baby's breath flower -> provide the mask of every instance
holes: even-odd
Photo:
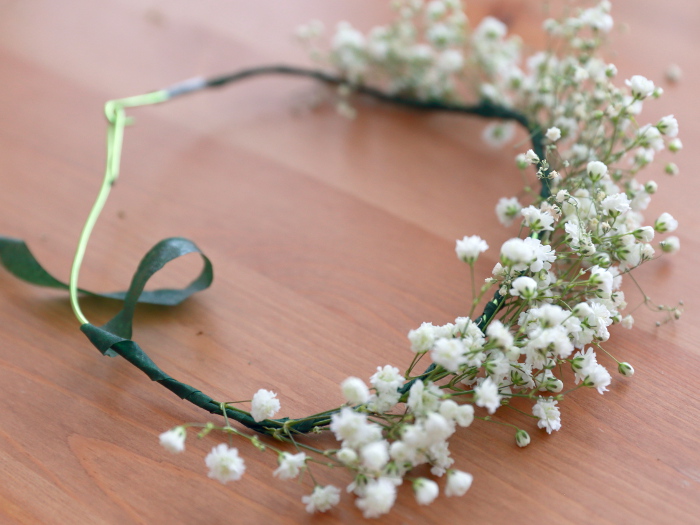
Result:
[[[291,454],[283,451],[278,458],[279,466],[273,473],[273,475],[283,480],[295,478],[305,466],[307,458],[306,454],[302,452],[295,454]]]
[[[302,503],[306,504],[306,510],[308,513],[321,512],[326,512],[339,503],[340,499],[340,489],[332,485],[322,486],[316,485],[311,495],[305,496],[302,497]]]
[[[534,300],[537,296],[537,282],[532,278],[525,276],[520,276],[513,281],[510,291],[511,296],[520,297],[526,300]]]
[[[348,447],[357,448],[381,438],[381,428],[377,425],[368,421],[366,414],[360,414],[348,407],[344,407],[341,411],[332,415],[330,427],[331,430],[339,441],[343,441]]]
[[[674,219],[672,215],[664,211],[660,216],[655,223],[654,228],[657,232],[663,233],[668,232],[672,232],[676,230],[678,226],[678,222]]]
[[[280,410],[280,401],[276,397],[277,394],[271,391],[263,389],[259,389],[253,397],[251,404],[251,414],[256,423],[272,417]]]
[[[545,135],[551,142],[555,142],[559,140],[561,137],[561,131],[557,126],[549,128],[546,132]]]
[[[645,77],[640,75],[635,75],[625,82],[630,88],[633,96],[638,99],[643,99],[653,94],[655,87],[653,82]]]
[[[384,440],[379,440],[365,445],[360,451],[361,464],[370,471],[375,472],[379,472],[386,464],[389,460],[389,454],[388,443]]]
[[[441,402],[439,410],[441,415],[446,418],[455,421],[460,427],[466,427],[470,426],[474,418],[474,409],[472,405],[465,404],[461,405],[450,399]]]
[[[497,149],[502,147],[514,138],[516,129],[514,124],[509,122],[495,122],[486,126],[482,134],[482,139],[490,146]]]
[[[531,149],[529,149],[525,154],[525,160],[531,164],[535,164],[539,163],[540,160],[537,154]]]
[[[451,469],[447,471],[447,484],[445,490],[445,495],[449,497],[458,496],[463,496],[468,491],[472,484],[473,480],[473,476],[469,473],[458,470]]]
[[[375,518],[380,516],[389,512],[393,505],[396,499],[396,486],[389,478],[381,477],[377,479],[368,481],[364,491],[364,496],[356,500],[356,506],[362,511],[364,518]]]
[[[411,330],[408,335],[408,338],[411,343],[411,350],[417,354],[425,353],[432,348],[436,338],[436,327],[429,323],[424,323],[417,329]]]
[[[672,138],[678,136],[679,127],[677,121],[672,114],[664,117],[657,123],[656,128],[664,135]]]
[[[538,427],[545,429],[549,433],[559,430],[561,427],[560,413],[557,407],[557,400],[550,398],[539,397],[533,408],[533,414],[539,418]]]
[[[597,161],[590,161],[587,166],[587,173],[592,181],[596,182],[604,178],[608,175],[608,168],[603,162]]]
[[[595,364],[589,369],[588,373],[583,382],[584,386],[596,388],[601,395],[607,388],[611,381],[611,376],[605,367],[599,364]]]
[[[461,240],[457,240],[455,250],[459,259],[469,264],[473,264],[481,253],[485,252],[488,248],[488,244],[480,237],[475,235],[476,236],[466,236]]]
[[[178,426],[159,435],[159,440],[161,445],[167,450],[172,453],[179,453],[185,451],[186,429],[182,426]]]
[[[474,388],[475,402],[476,406],[487,408],[489,414],[493,414],[500,405],[502,397],[499,393],[498,386],[490,376]]]
[[[225,444],[222,443],[212,448],[211,452],[206,456],[205,461],[206,465],[209,469],[208,476],[223,483],[230,481],[236,481],[240,479],[245,471],[245,464],[243,459],[239,457],[237,448],[230,448]]]
[[[431,359],[437,364],[441,366],[450,372],[455,373],[464,365],[467,363],[466,350],[463,342],[459,339],[454,339],[440,338],[435,343],[431,353]]]
[[[337,459],[346,465],[350,466],[356,464],[358,460],[358,456],[356,452],[350,448],[344,447],[339,450],[336,454]]]
[[[516,197],[508,198],[502,197],[496,205],[496,214],[500,222],[505,226],[510,226],[515,218],[520,212],[522,208]]]
[[[413,483],[413,487],[417,503],[421,505],[430,505],[436,498],[438,496],[439,490],[437,483],[426,478],[417,478]]]
[[[341,384],[342,392],[347,402],[354,405],[359,405],[367,403],[370,397],[370,393],[366,384],[360,379],[356,377],[347,377]]]
[[[535,254],[533,249],[523,240],[518,238],[514,238],[507,241],[502,245],[501,252],[501,261],[504,266],[510,266],[516,271],[523,271],[535,258]]]
[[[521,215],[524,217],[523,224],[529,228],[534,232],[549,231],[553,231],[554,218],[550,213],[541,210],[533,206],[529,206],[521,210]]]

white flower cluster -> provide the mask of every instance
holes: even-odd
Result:
[[[528,204],[514,197],[502,197],[496,206],[497,219],[507,226],[519,220],[521,232],[501,245],[499,260],[483,287],[474,291],[472,312],[442,326],[424,323],[407,334],[414,359],[405,374],[392,365],[380,366],[367,382],[351,376],[340,384],[346,406],[299,420],[284,420],[274,437],[297,445],[296,453],[281,451],[227,425],[220,430],[248,438],[259,450],[270,449],[277,454],[278,464],[273,474],[280,479],[294,479],[311,468],[309,451],[353,473],[347,491],[356,494],[356,505],[367,519],[378,517],[390,511],[405,477],[415,467],[427,464],[433,477],[447,477],[442,490],[446,496],[462,496],[471,487],[472,475],[453,468],[448,439],[461,427],[469,427],[476,418],[487,420],[516,396],[528,401],[539,428],[551,434],[562,426],[559,403],[564,397],[565,366],[573,372],[574,384],[567,389],[593,388],[603,395],[613,378],[598,356],[614,361],[621,376],[633,376],[633,367],[612,357],[603,347],[615,322],[632,329],[634,317],[622,314],[627,305],[621,286],[623,275],[657,255],[651,243],[657,234],[673,232],[679,224],[669,213],[662,213],[652,225],[645,225],[643,214],[658,186],[654,181],[640,182],[635,177],[663,150],[680,151],[677,120],[670,114],[655,123],[637,124],[645,100],[662,94],[652,81],[636,74],[619,87],[612,82],[618,71],[595,54],[614,23],[606,0],[560,21],[546,20],[543,28],[558,43],[523,60],[518,38],[509,36],[505,24],[489,16],[471,30],[459,0],[396,0],[397,21],[364,34],[344,22],[339,25],[327,55],[313,47],[315,57],[333,65],[350,84],[371,85],[401,96],[456,104],[475,85],[474,97],[517,113],[532,124],[533,148],[515,157],[520,170],[535,170],[545,189]],[[237,450],[221,443],[205,458],[211,477],[223,482],[239,479],[246,467]],[[331,430],[341,446],[324,452],[307,445],[300,451],[293,434],[294,424],[306,421]],[[340,502],[340,488],[315,484],[312,493],[302,498],[308,512],[325,512]],[[252,399],[251,419],[264,426],[281,408],[274,392],[260,389]],[[457,258],[470,266],[473,279],[476,259],[490,247],[482,238],[475,234],[456,241]],[[437,498],[441,488],[436,480],[421,476],[411,481],[417,503],[427,506]],[[496,122],[488,126],[483,137],[495,147],[513,138],[513,122]],[[187,426],[180,426],[160,435],[161,445],[173,452],[183,452]],[[311,45],[323,30],[317,22],[300,29],[297,35]],[[514,428],[514,444],[523,448],[532,441],[529,432],[513,424],[499,421]],[[670,236],[659,244],[663,253],[678,251],[679,238]],[[481,317],[473,317],[474,309],[490,291],[493,295]],[[413,372],[419,361],[431,361],[424,373]],[[679,168],[670,162],[664,170],[674,176]],[[667,309],[676,318],[681,309]],[[200,435],[215,428],[208,424]]]
[[[369,380],[374,394],[364,396],[364,404],[359,407],[346,406],[331,416],[330,429],[341,443],[341,448],[335,452],[336,459],[356,475],[347,490],[357,495],[356,504],[367,518],[379,516],[388,512],[395,502],[397,487],[402,484],[404,475],[414,467],[426,463],[431,465],[431,472],[438,477],[448,473],[445,494],[452,496],[463,495],[471,484],[471,475],[453,469],[447,440],[454,433],[457,426],[468,427],[474,419],[474,408],[467,404],[460,405],[442,393],[441,389],[431,382],[415,381],[406,394],[402,395],[399,389],[405,380],[397,368],[388,365],[379,369]],[[419,504],[429,504],[437,497],[439,490],[437,483],[426,478],[420,478],[412,484]],[[354,405],[358,400],[357,392],[367,393],[371,390],[359,378],[350,378],[341,385],[349,405]],[[436,349],[449,339],[436,340],[428,324],[413,332],[412,343],[417,347],[431,346],[431,341],[424,339],[425,334],[430,333]],[[407,410],[403,416],[392,415],[396,406],[403,399]],[[441,350],[446,360],[450,359],[451,349],[445,348]],[[372,417],[384,419],[390,426],[372,421]],[[354,389],[347,388],[352,382]]]

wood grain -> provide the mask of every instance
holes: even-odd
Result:
[[[279,392],[285,416],[299,416],[342,403],[337,384],[348,375],[369,376],[378,364],[409,364],[405,333],[425,320],[441,324],[465,313],[469,297],[468,275],[454,256],[453,239],[478,232],[494,247],[514,233],[497,225],[491,211],[497,199],[520,185],[510,152],[487,151],[478,140],[484,123],[478,119],[419,114],[360,100],[358,118],[348,122],[329,107],[299,111],[320,90],[308,81],[271,78],[133,113],[138,125],[128,129],[122,175],[90,246],[81,285],[100,290],[124,289],[139,257],[160,238],[179,234],[192,239],[212,258],[216,269],[215,287],[173,310],[139,308],[135,337],[167,373],[220,399],[243,399],[262,386]],[[700,180],[693,172],[700,159],[700,108],[697,104],[700,7],[689,1],[618,0],[613,8],[619,28],[610,51],[623,79],[639,72],[664,85],[668,95],[648,106],[647,119],[675,112],[686,148],[677,159],[682,176],[666,178],[658,167],[651,176],[661,183],[648,217],[669,210],[681,223],[682,251],[641,268],[637,278],[658,302],[687,301],[684,320],[657,328],[654,314],[639,313],[635,331],[615,330],[608,348],[638,370],[633,379],[615,377],[609,394],[581,390],[562,403],[563,429],[551,437],[532,428],[533,444],[518,450],[508,428],[483,423],[458,434],[452,446],[458,467],[475,474],[474,488],[462,499],[441,498],[429,508],[418,507],[405,486],[387,523],[700,523],[698,315],[700,229],[696,217]],[[0,233],[24,239],[54,274],[67,276],[77,235],[102,177],[104,130],[101,108],[104,101],[161,87],[198,74],[212,75],[264,63],[308,63],[289,36],[296,25],[316,17],[328,23],[347,18],[363,29],[388,20],[389,10],[377,1],[218,2],[6,0],[0,4]],[[307,516],[299,500],[309,487],[272,478],[273,459],[241,444],[248,467],[244,481],[223,486],[206,477],[202,459],[216,440],[188,441],[188,453],[173,457],[158,447],[157,434],[181,422],[208,419],[122,361],[101,357],[80,334],[64,294],[30,287],[2,272],[0,302],[0,522],[61,524],[352,523],[363,520],[349,498],[328,516]],[[542,45],[538,29],[544,16],[537,2],[470,0],[467,13],[474,22],[488,14],[499,15],[532,46]],[[83,308],[95,324],[107,320],[114,306],[87,299]],[[194,259],[171,268],[159,284],[178,283],[194,273]],[[678,86],[663,84],[663,71],[672,60],[686,72]],[[320,478],[344,487],[349,481],[338,471]],[[486,276],[495,260],[492,252],[478,266]],[[630,303],[641,299],[629,282]]]

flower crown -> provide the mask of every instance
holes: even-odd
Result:
[[[278,460],[274,476],[287,480],[307,473],[313,489],[303,500],[308,512],[325,512],[340,502],[340,488],[316,483],[312,470],[324,465],[350,471],[349,491],[357,496],[355,503],[367,519],[389,512],[404,479],[410,479],[418,504],[430,504],[441,491],[436,480],[425,477],[410,478],[413,467],[428,464],[434,478],[447,477],[442,490],[447,497],[466,494],[473,476],[454,467],[447,442],[459,427],[469,427],[475,419],[489,421],[502,406],[513,409],[548,433],[561,429],[559,402],[574,389],[593,388],[602,394],[611,383],[610,363],[624,376],[633,376],[634,367],[613,357],[606,345],[612,323],[632,328],[634,320],[620,288],[623,276],[655,257],[654,237],[675,230],[678,222],[667,212],[647,226],[642,216],[658,186],[652,181],[640,182],[635,178],[665,148],[677,153],[682,147],[673,115],[640,126],[638,118],[646,101],[663,93],[652,81],[637,75],[616,86],[616,67],[600,58],[600,49],[613,25],[608,1],[543,24],[551,45],[523,60],[521,43],[502,22],[488,16],[472,30],[459,0],[395,0],[396,21],[363,34],[345,22],[339,24],[328,49],[322,45],[322,25],[316,21],[298,29],[298,36],[323,70],[278,66],[254,68],[211,79],[195,79],[158,91],[107,103],[108,147],[104,182],[80,238],[68,285],[46,273],[22,241],[0,237],[0,255],[7,270],[34,284],[69,289],[73,310],[86,336],[106,356],[122,356],[178,396],[224,419],[224,423],[186,423],[160,434],[160,443],[171,452],[183,452],[189,429],[196,428],[200,438],[214,431],[247,439],[260,451],[271,451]],[[261,389],[251,397],[249,411],[238,406],[247,402],[220,402],[164,373],[131,338],[134,309],[138,302],[175,305],[212,284],[213,266],[194,243],[180,237],[163,240],[144,256],[126,293],[97,294],[78,288],[79,271],[90,235],[118,175],[127,108],[164,102],[183,95],[265,74],[302,75],[339,88],[338,110],[347,117],[355,114],[349,98],[353,92],[418,110],[450,112],[492,119],[482,138],[496,148],[513,141],[517,125],[525,128],[532,146],[514,159],[523,173],[535,172],[541,189],[499,199],[494,211],[506,227],[519,220],[520,232],[500,247],[500,260],[482,286],[475,287],[475,261],[489,246],[477,235],[456,241],[456,256],[469,266],[473,287],[471,309],[442,327],[426,322],[408,333],[413,360],[404,372],[391,365],[379,366],[368,382],[351,376],[340,385],[347,404],[308,417],[273,419],[281,408],[275,392]],[[188,253],[201,253],[204,265],[199,277],[183,289],[144,291],[147,281],[168,262]],[[215,446],[205,459],[211,477],[223,483],[241,478],[246,464],[230,441]],[[102,327],[92,325],[79,307],[80,292],[124,301],[122,310]],[[326,451],[303,441],[302,433],[331,431],[340,444]],[[522,448],[531,443],[527,428],[499,420],[514,430],[515,443]],[[642,304],[667,313],[667,319],[680,317],[681,307],[654,306],[644,293]],[[287,450],[231,424],[231,420],[287,444]],[[671,235],[659,243],[660,252],[674,253],[680,241]],[[509,405],[514,397],[531,403],[531,415]],[[564,367],[572,370],[574,385],[564,386]],[[676,176],[678,167],[668,162],[665,172]]]

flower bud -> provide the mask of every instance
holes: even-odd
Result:
[[[674,253],[678,251],[680,247],[680,243],[678,237],[674,236],[670,236],[659,244],[661,248],[665,253]]]
[[[618,366],[618,372],[622,375],[626,377],[631,377],[634,373],[634,368],[629,363],[625,362],[621,362]]]
[[[530,444],[531,439],[529,434],[525,430],[519,429],[516,431],[515,438],[516,443],[520,448],[525,447]]]

